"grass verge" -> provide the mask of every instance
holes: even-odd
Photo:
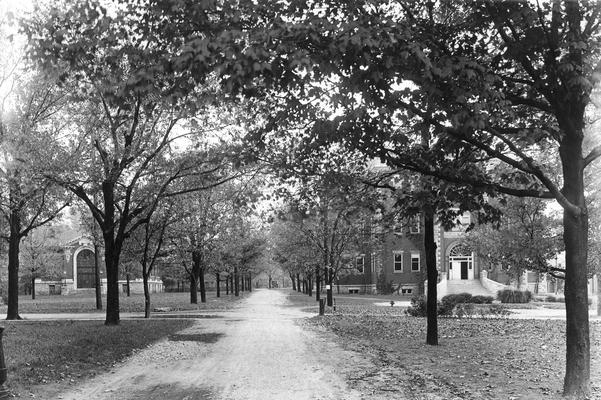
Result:
[[[104,310],[96,310],[93,292],[79,295],[53,296],[39,296],[34,300],[27,296],[19,296],[19,313],[104,313]],[[167,308],[173,311],[198,310],[224,310],[235,308],[239,300],[244,298],[244,294],[238,297],[231,295],[223,295],[217,299],[214,292],[207,293],[207,303],[200,303],[200,293],[198,299],[198,304],[191,304],[189,293],[181,292],[171,293],[156,293],[151,295],[151,303],[152,309],[159,308]],[[129,297],[123,294],[120,297],[120,312],[144,312],[144,294],[133,294]],[[0,307],[0,313],[6,313],[6,304]],[[102,295],[103,307],[106,306],[106,295]]]
[[[374,360],[375,371],[366,371],[362,376],[349,378],[353,383],[373,392],[386,393],[397,390],[399,397],[438,399],[550,399],[561,398],[562,383],[565,370],[565,322],[554,320],[470,319],[439,319],[440,346],[429,346],[425,344],[426,319],[403,316],[357,314],[353,315],[330,315],[308,319],[305,323],[322,328],[335,333],[343,347],[368,355]],[[593,398],[601,398],[601,323],[594,321],[591,325],[591,363],[593,391]]]
[[[105,326],[102,321],[50,321],[46,322],[4,321],[4,350],[8,373],[7,387],[18,398],[32,397],[45,398],[53,398],[56,393],[89,377],[105,371],[134,352],[177,332],[193,324],[193,320],[124,320],[117,326]]]

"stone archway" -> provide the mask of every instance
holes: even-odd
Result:
[[[76,281],[77,289],[88,288],[95,288],[95,255],[93,251],[89,249],[85,248],[75,254],[76,277]]]
[[[449,252],[449,280],[465,280],[474,279],[474,258],[472,250],[466,245],[462,243],[458,243],[451,248]]]

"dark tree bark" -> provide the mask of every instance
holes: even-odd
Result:
[[[229,295],[230,291],[230,276],[228,276],[230,275],[226,276],[225,280],[226,284],[226,295]]]
[[[31,292],[32,300],[35,300],[35,277],[32,277],[31,280]]]
[[[219,298],[220,296],[220,273],[218,272],[215,273],[216,281],[216,297]]]
[[[236,297],[239,296],[240,292],[239,287],[239,278],[238,267],[234,267],[234,294]]]
[[[150,293],[149,289],[148,284],[149,273],[143,271],[143,279],[144,301],[144,316],[146,319],[150,318],[151,314],[151,308]]]
[[[95,239],[94,241],[94,260],[95,266],[94,264],[95,278],[95,289],[96,309],[101,311],[102,307],[101,283],[100,272],[98,246]]]
[[[321,283],[320,275],[321,276],[320,272],[320,268],[321,267],[317,266],[315,268],[315,273],[316,293],[316,301],[319,301],[320,299]]]
[[[249,272],[248,275],[248,288],[249,292],[252,292],[252,272]]]
[[[300,274],[299,273],[296,274],[297,286],[297,290],[299,293],[303,291],[301,289],[301,285]]]
[[[313,279],[311,275],[309,275],[307,280],[308,282],[308,293],[306,293],[310,296],[308,297],[312,297],[313,293]]]
[[[189,274],[190,288],[190,303],[193,304],[197,304],[198,302],[198,283],[196,275],[192,273]]]
[[[328,287],[326,295],[327,295],[327,305],[331,307],[332,305],[333,307],[333,281],[334,277],[333,270],[332,268],[326,268],[325,272],[327,277],[326,284]]]
[[[9,217],[9,238],[8,261],[8,289],[7,320],[16,320],[21,319],[18,311],[19,263],[19,257],[21,221],[20,213],[15,210],[11,210]]]
[[[430,345],[438,345],[438,332],[437,309],[437,293],[438,273],[436,263],[436,245],[434,237],[434,210],[430,207],[425,207],[424,212],[424,240],[426,265],[428,285],[427,294],[427,328],[426,343]]]
[[[272,287],[272,278],[270,274],[268,276],[268,289],[271,289]]]
[[[130,297],[131,292],[130,291],[130,275],[128,272],[126,275],[126,291],[127,297]]]
[[[587,284],[588,216],[584,193],[584,185],[582,149],[582,135],[577,132],[570,132],[562,142],[560,146],[560,156],[562,161],[564,184],[562,192],[569,201],[579,207],[581,212],[575,212],[564,208],[563,220],[566,261],[565,286],[566,322],[566,372],[564,380],[564,395],[588,396],[591,390],[590,383],[590,345]],[[583,121],[568,120],[577,127],[583,127]]]
[[[297,290],[296,282],[294,277],[292,273],[290,273],[290,278],[292,282],[292,290],[295,291]]]
[[[102,229],[105,248],[105,264],[107,276],[107,300],[105,325],[118,325],[120,321],[119,300],[119,288],[118,284],[119,276],[119,260],[124,239],[122,230],[119,230],[115,236],[115,216],[114,193],[114,184],[109,181],[104,181],[102,184],[103,200],[105,205],[104,222]]]

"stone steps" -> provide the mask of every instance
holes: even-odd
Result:
[[[449,280],[447,283],[447,294],[469,293],[473,295],[491,296],[495,299],[496,294],[491,292],[484,287],[482,285],[479,280]]]

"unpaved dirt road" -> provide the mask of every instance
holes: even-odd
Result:
[[[139,352],[115,368],[58,397],[65,400],[142,399],[204,400],[337,399],[351,400],[365,398],[345,383],[345,377],[363,369],[373,367],[359,355],[342,350],[324,335],[304,330],[295,323],[296,319],[308,316],[295,308],[286,306],[285,293],[275,290],[259,290],[243,301],[242,306],[234,312],[222,313],[216,318],[198,319],[193,326]]]

